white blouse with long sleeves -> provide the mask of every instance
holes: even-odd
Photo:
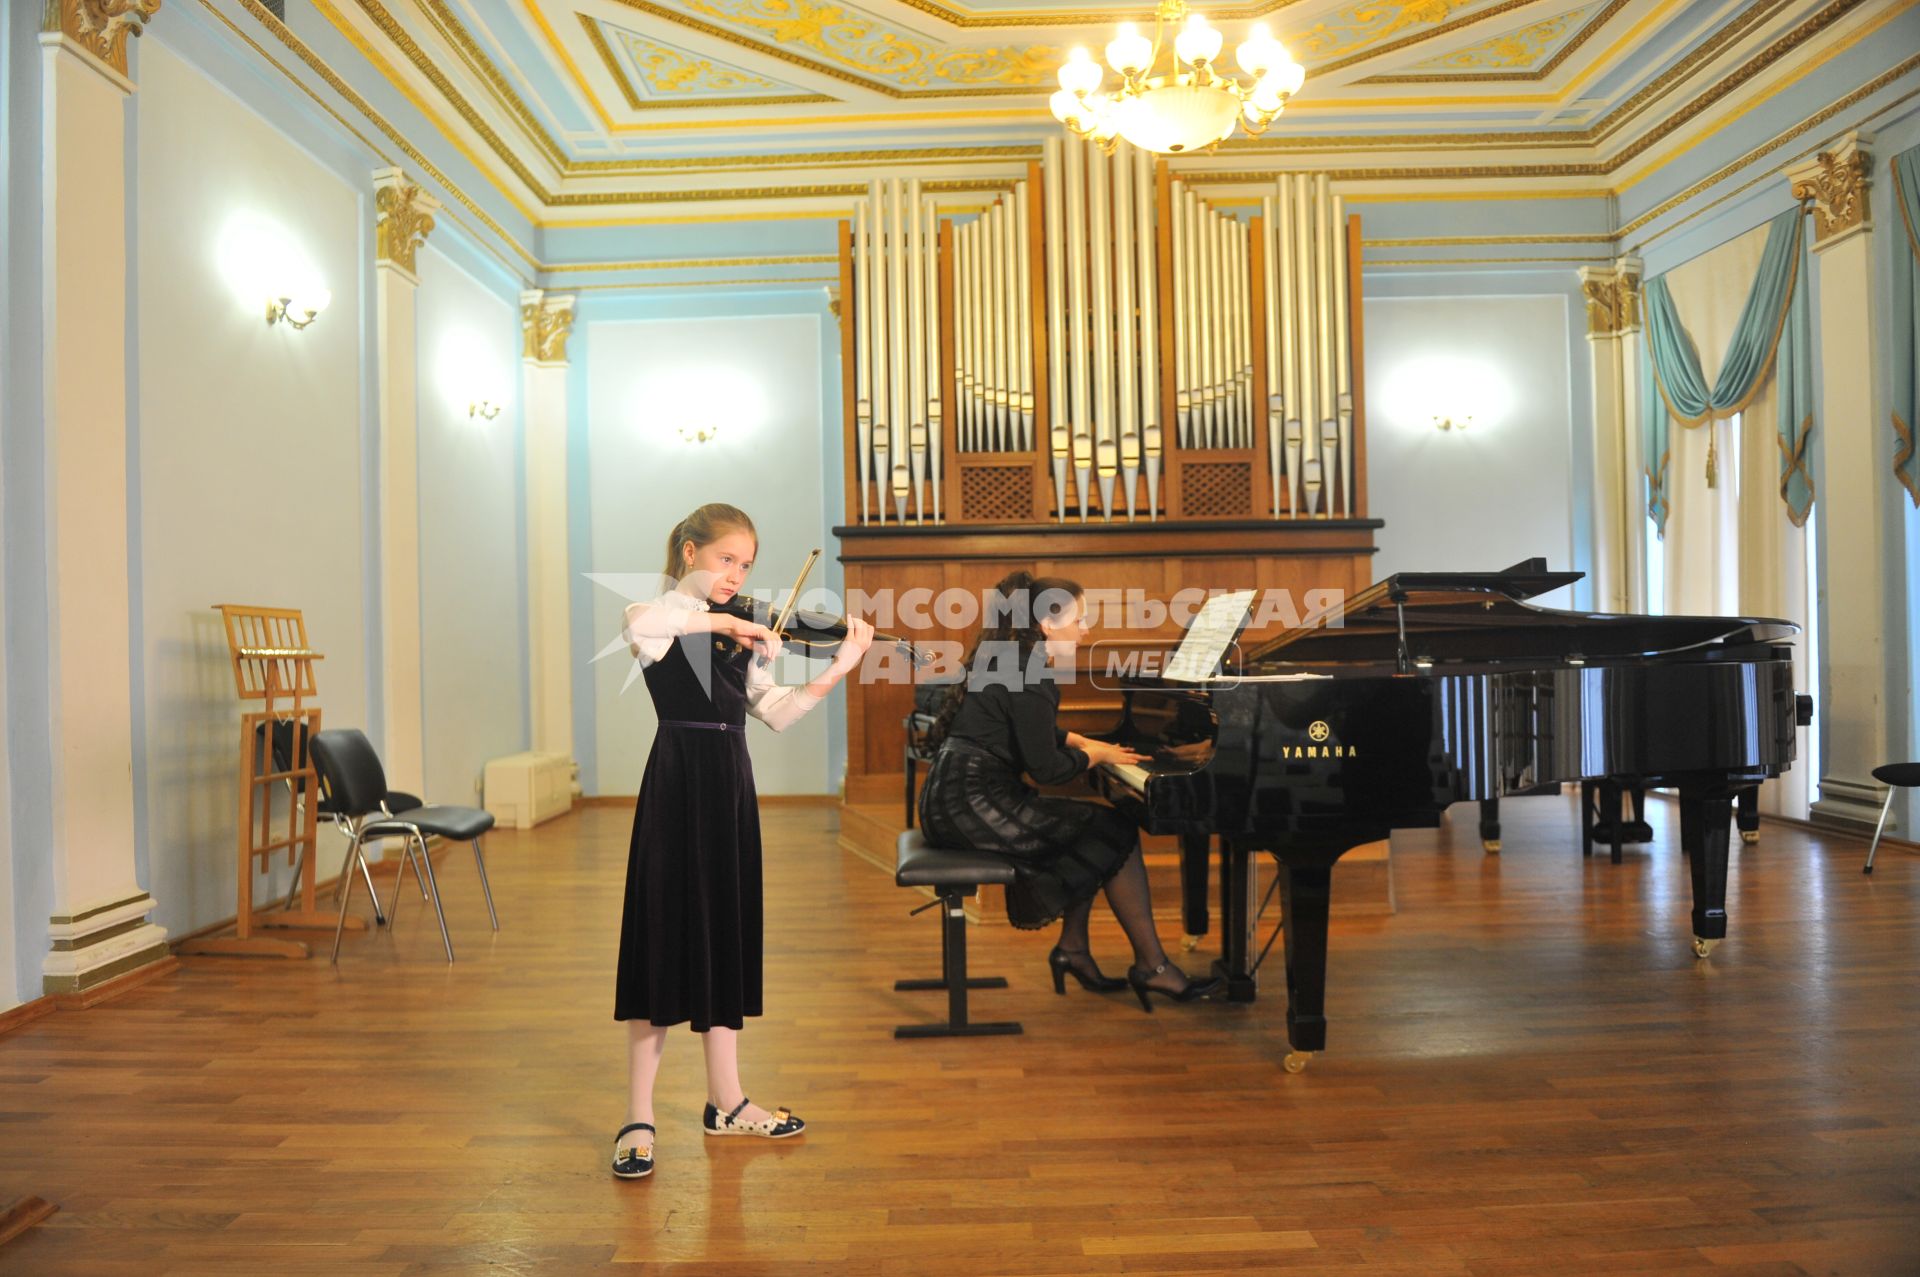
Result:
[[[624,632],[632,652],[643,667],[663,658],[677,639],[688,632],[692,613],[710,610],[706,601],[680,590],[672,590],[653,600],[627,605]],[[764,667],[756,660],[746,664],[745,692],[748,712],[776,731],[784,730],[821,702],[821,698],[799,687],[775,683],[770,665]]]

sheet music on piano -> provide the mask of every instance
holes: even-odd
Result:
[[[1162,672],[1162,677],[1169,680],[1199,682],[1213,677],[1219,673],[1224,655],[1246,624],[1256,591],[1248,589],[1219,594],[1209,598],[1189,626],[1178,648]]]

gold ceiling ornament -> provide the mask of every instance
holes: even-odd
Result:
[[[544,364],[564,364],[567,360],[566,344],[572,328],[577,297],[572,294],[554,294],[537,291],[522,292],[523,359]]]
[[[1477,0],[1405,0],[1401,4],[1368,0],[1315,24],[1303,35],[1302,48],[1311,56],[1326,56],[1348,54],[1372,46],[1413,28],[1435,26],[1450,20],[1457,11],[1474,4]]]
[[[1457,49],[1411,65],[1408,69],[1413,73],[1458,70],[1525,70],[1546,59],[1555,44],[1589,17],[1597,6],[1590,4],[1504,32],[1478,44]]]
[[[1817,152],[1812,165],[1793,170],[1791,191],[1794,198],[1810,205],[1814,219],[1816,247],[1857,228],[1866,228],[1868,223],[1868,177],[1871,165],[1869,153],[1854,139],[1849,138],[1841,147]]]
[[[440,208],[439,201],[408,180],[398,167],[375,171],[376,199],[376,260],[415,275],[416,251],[436,225],[433,214]]]
[[[63,34],[75,41],[101,61],[125,77],[128,69],[126,42],[128,37],[141,35],[145,24],[161,7],[162,0],[47,0],[43,23],[45,32]]]
[[[1111,95],[1099,91],[1104,72],[1083,47],[1075,47],[1057,73],[1061,87],[1048,102],[1056,118],[1077,135],[1111,152],[1118,137],[1152,153],[1171,155],[1212,149],[1242,126],[1250,137],[1262,134],[1304,82],[1305,72],[1263,23],[1255,23],[1235,52],[1236,63],[1250,78],[1248,85],[1215,70],[1224,38],[1183,0],[1160,0],[1155,11],[1155,34],[1151,41],[1132,23],[1120,23],[1117,36],[1104,47],[1105,60],[1123,82]],[[1156,76],[1169,24],[1183,24],[1174,39],[1165,72]]]
[[[1004,45],[952,47],[928,40],[903,27],[895,27],[857,9],[815,0],[678,0],[686,10],[763,34],[778,46],[805,48],[855,72],[912,87],[992,85],[1010,89],[1039,87],[1045,81],[1047,63],[1058,51],[1049,47]],[[665,16],[681,22],[680,16],[668,11]],[[722,38],[737,37],[723,30]]]

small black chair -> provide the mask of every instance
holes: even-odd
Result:
[[[255,727],[256,756],[264,742],[270,750],[273,771],[294,772],[294,755],[297,744],[294,720],[275,720],[269,736],[265,722]],[[344,813],[337,802],[323,795],[315,805],[316,815],[327,817],[350,842],[354,839],[358,820]],[[420,798],[402,791],[389,791],[382,802],[380,815],[423,807]],[[298,899],[307,848],[303,842],[291,878],[284,909],[293,910]],[[370,870],[363,856],[359,856],[358,863],[374,906],[376,925],[385,925],[386,918],[380,907]],[[297,786],[292,779],[283,783],[295,802],[305,802],[304,780]],[[344,873],[335,880],[334,897],[336,903],[346,888],[349,875]],[[423,898],[427,899],[425,883],[416,872]],[[265,759],[260,757],[255,770],[265,770]],[[406,853],[410,858],[413,850],[409,842]]]
[[[1018,1022],[974,1023],[968,1017],[968,990],[1007,987],[1004,977],[970,978],[967,974],[964,898],[975,895],[980,884],[1013,882],[1014,867],[1003,858],[979,852],[931,847],[920,831],[909,829],[898,838],[896,884],[903,887],[931,887],[936,893],[935,900],[912,911],[916,913],[938,905],[942,914],[942,978],[896,981],[894,988],[901,991],[944,989],[948,995],[948,1019],[944,1022],[896,1026],[895,1038],[1008,1035],[1023,1032]]]
[[[1884,765],[1873,770],[1871,774],[1876,780],[1889,787],[1865,864],[1863,872],[1870,875],[1873,871],[1874,859],[1888,816],[1895,791],[1901,789],[1920,787],[1920,762],[1909,762]]]
[[[393,924],[406,867],[412,862],[417,877],[423,878],[437,916],[449,964],[455,959],[425,839],[434,834],[455,842],[471,842],[493,930],[499,926],[485,869],[481,837],[494,827],[494,817],[484,810],[446,806],[419,806],[391,814],[382,806],[389,794],[382,764],[367,737],[357,729],[329,729],[314,734],[309,749],[326,800],[354,829],[341,873],[349,882],[342,898],[332,960],[337,963],[343,925],[352,894],[352,871],[356,864],[367,873],[362,847],[367,838],[406,837],[408,846],[397,876],[394,901],[386,913],[389,929]],[[416,863],[413,852],[417,842],[419,855]]]

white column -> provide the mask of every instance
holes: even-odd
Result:
[[[573,323],[576,298],[531,291],[520,294],[524,340],[522,373],[527,495],[527,553],[532,750],[572,757],[567,477],[568,407],[568,366],[566,345]]]
[[[1812,205],[1814,280],[1823,375],[1815,439],[1827,625],[1821,637],[1826,668],[1816,710],[1824,757],[1820,799],[1810,808],[1815,822],[1870,826],[1877,818],[1886,791],[1870,775],[1872,768],[1893,760],[1887,699],[1893,686],[1885,628],[1891,553],[1888,536],[1894,487],[1888,482],[1879,447],[1885,415],[1876,403],[1879,382],[1872,325],[1872,228],[1868,214],[1867,181],[1870,164],[1866,135],[1854,134],[1787,173],[1795,197]]]
[[[129,580],[127,533],[127,280],[124,116],[133,85],[126,75],[125,38],[158,7],[158,0],[139,0],[102,28],[77,0],[48,5],[42,43],[42,310],[48,685],[53,904],[42,982],[47,994],[77,993],[137,968],[168,960],[165,930],[147,920],[155,903],[136,881],[132,777],[131,667],[127,640]]]
[[[1636,610],[1636,579],[1643,573],[1637,555],[1643,542],[1641,487],[1637,482],[1637,410],[1631,394],[1638,381],[1631,368],[1637,350],[1632,335],[1638,328],[1638,264],[1634,259],[1623,259],[1610,267],[1582,267],[1579,272],[1587,309],[1593,416],[1593,458],[1595,481],[1593,524],[1595,607],[1597,611],[1620,613]]]
[[[423,727],[417,412],[416,251],[433,227],[438,202],[407,180],[400,169],[376,170],[376,304],[378,363],[382,673],[385,731],[381,752],[389,787],[424,796]]]

